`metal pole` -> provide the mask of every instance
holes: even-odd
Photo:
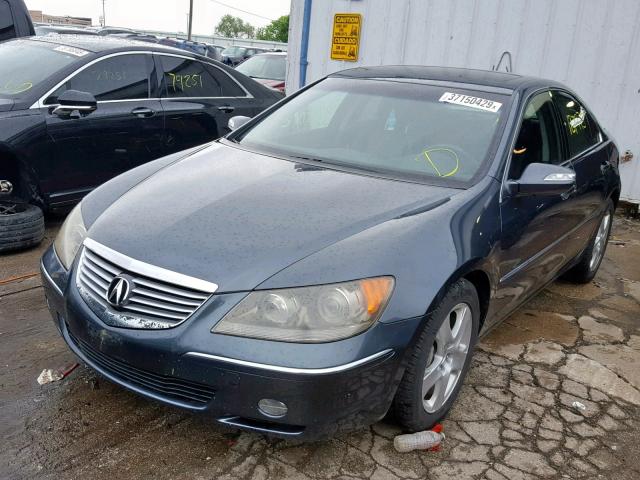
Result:
[[[106,0],[102,0],[103,18],[103,27],[106,27],[106,21],[105,8],[105,4]]]
[[[188,40],[191,41],[192,37],[192,31],[193,11],[193,0],[190,0],[189,18],[188,23]]]

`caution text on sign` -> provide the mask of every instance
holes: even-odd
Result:
[[[347,13],[335,14],[332,34],[331,59],[336,60],[357,61],[358,57],[362,20],[361,14]]]

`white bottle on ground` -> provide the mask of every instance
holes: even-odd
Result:
[[[397,451],[403,453],[419,449],[422,450],[426,450],[438,446],[444,440],[445,436],[443,433],[439,433],[432,431],[423,431],[418,433],[399,435],[394,438],[394,446]]]

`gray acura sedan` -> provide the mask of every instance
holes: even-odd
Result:
[[[593,279],[603,257],[620,188],[618,149],[582,101],[562,84],[505,73],[425,67],[378,67],[347,70],[330,76],[294,94],[253,119],[235,117],[229,122],[235,130],[224,139],[146,164],[113,179],[91,193],[72,211],[42,262],[45,291],[56,326],[72,351],[84,362],[114,382],[154,400],[205,414],[219,423],[283,437],[315,438],[375,422],[390,412],[409,431],[427,429],[446,414],[458,394],[478,339],[560,274],[582,284]]]

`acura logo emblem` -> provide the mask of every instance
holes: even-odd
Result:
[[[109,285],[107,291],[107,300],[110,305],[117,308],[125,306],[128,302],[131,291],[131,286],[132,284],[130,280],[124,276],[119,275],[114,278]]]

